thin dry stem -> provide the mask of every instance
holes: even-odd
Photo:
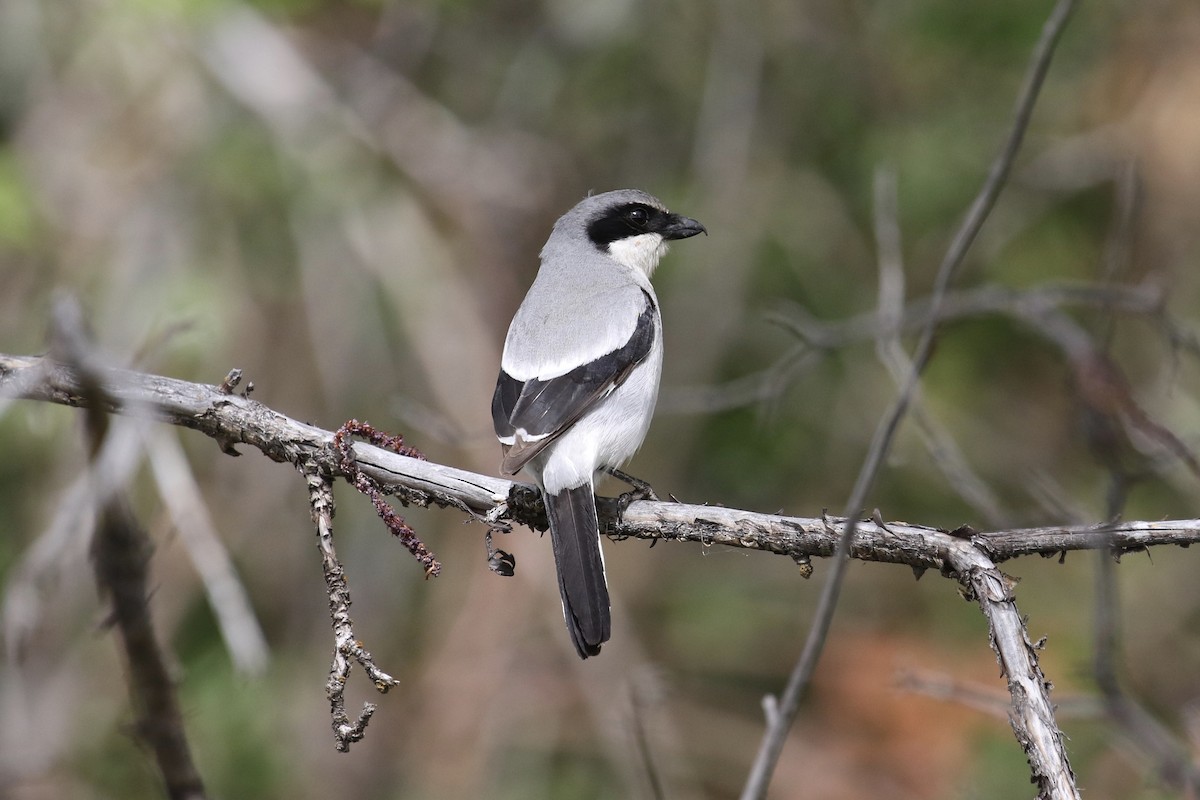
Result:
[[[108,390],[92,354],[79,307],[67,298],[59,298],[55,306],[52,327],[53,350],[71,364],[78,377],[81,396],[87,398],[88,408],[85,419],[91,490],[95,505],[96,523],[90,550],[95,579],[101,597],[111,603],[111,625],[116,629],[128,669],[128,685],[138,735],[154,754],[168,797],[172,800],[204,800],[204,785],[191,755],[174,681],[153,627],[149,603],[149,566],[153,547],[149,537],[136,518],[121,487],[112,486],[98,468],[109,435],[110,417],[101,410],[108,404]]]
[[[335,642],[333,657],[326,689],[329,701],[336,750],[347,752],[351,744],[363,739],[366,728],[377,707],[371,703],[365,703],[357,718],[351,721],[346,710],[344,692],[353,664],[358,662],[379,693],[385,693],[399,682],[376,666],[372,656],[356,637],[349,611],[351,599],[344,571],[334,548],[332,523],[334,504],[331,478],[321,475],[317,465],[310,463],[302,466],[309,492],[311,513],[317,529],[318,547],[321,554]]]
[[[1004,186],[1029,123],[1034,106],[1057,43],[1074,5],[1074,0],[1059,0],[1045,25],[1030,62],[1030,67],[1016,105],[1015,117],[1005,143],[941,263],[935,280],[931,303],[931,319],[922,330],[912,358],[912,370],[876,430],[843,514],[850,518],[841,535],[832,568],[821,595],[807,639],[778,705],[778,714],[770,721],[741,796],[742,800],[759,800],[764,797],[803,695],[819,660],[839,597],[857,527],[856,515],[863,507],[917,388],[920,376],[932,357],[939,308],[969,249]],[[1046,751],[1048,755],[1060,756],[1063,763],[1032,763],[1035,780],[1041,782],[1046,774],[1071,774],[1064,749]],[[1014,693],[1014,706],[1026,701]],[[1058,787],[1058,780],[1048,785]]]

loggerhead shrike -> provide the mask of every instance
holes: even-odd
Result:
[[[658,302],[649,280],[670,241],[708,232],[698,221],[669,212],[656,197],[630,188],[587,197],[558,220],[542,250],[540,270],[509,327],[492,405],[494,428],[503,450],[502,472],[512,476],[524,468],[543,490],[566,625],[581,659],[599,653],[601,645],[610,638],[610,603],[605,578],[594,492],[594,475],[604,468],[615,468],[634,454],[645,437],[656,401],[662,362],[662,333]]]

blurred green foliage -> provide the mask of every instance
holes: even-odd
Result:
[[[711,236],[679,245],[658,276],[668,351],[661,410],[632,471],[683,500],[810,516],[841,511],[876,423],[896,391],[866,335],[797,353],[797,337],[766,318],[798,309],[827,326],[875,310],[878,279],[872,186],[879,169],[895,174],[908,300],[925,297],[948,242],[1002,142],[1029,54],[1049,10],[1048,2],[713,2],[197,0],[97,4],[9,0],[0,6],[0,353],[42,353],[52,296],[69,291],[87,307],[98,345],[114,363],[213,384],[238,365],[266,404],[329,429],[352,415],[404,433],[434,460],[492,473],[498,459],[486,415],[505,325],[536,269],[536,254],[554,218],[588,191],[638,185],[707,224]],[[323,687],[331,640],[302,482],[252,452],[234,460],[179,430],[195,482],[244,583],[273,655],[264,675],[239,675],[151,467],[135,469],[130,492],[156,543],[154,606],[163,640],[175,655],[191,741],[213,797],[647,797],[642,736],[670,798],[734,796],[761,735],[760,695],[779,690],[799,650],[826,567],[805,583],[788,560],[709,548],[607,544],[617,631],[602,657],[578,664],[564,639],[546,541],[520,530],[500,544],[518,555],[518,578],[504,582],[486,571],[479,529],[449,512],[412,512],[410,519],[447,566],[438,581],[424,581],[360,499],[339,487],[338,548],[350,577],[358,635],[403,685],[379,699],[353,674],[354,702],[380,702],[365,742],[334,754]],[[1031,289],[1060,282],[1162,287],[1162,313],[1131,315],[1091,306],[1065,310],[1123,372],[1141,409],[1194,450],[1200,408],[1193,346],[1200,246],[1200,14],[1186,2],[1083,4],[1067,29],[1011,182],[964,266],[959,285]],[[0,670],[0,778],[6,797],[139,798],[160,796],[149,755],[132,737],[122,666],[98,608],[86,559],[87,510],[69,502],[83,460],[75,412],[0,400],[0,580],[5,590],[5,664]],[[989,798],[1028,794],[1028,768],[1003,719],[893,688],[897,669],[916,666],[1003,693],[979,611],[936,574],[915,582],[906,568],[854,564],[823,666],[774,784],[777,797]],[[1014,526],[1103,519],[1110,476],[1089,435],[1072,363],[1055,343],[1003,312],[946,324],[923,384],[924,404]],[[1127,558],[1119,570],[1128,685],[1182,738],[1194,728],[1200,600],[1191,550]],[[1092,556],[1007,563],[1034,638],[1051,636],[1042,658],[1058,694],[1090,694]],[[998,524],[967,498],[909,421],[869,502],[887,518],[944,526]],[[1157,782],[1155,765],[1101,719],[1064,720],[1079,781],[1091,798],[1184,796]],[[1196,478],[1158,442],[1127,428],[1120,456],[1147,476],[1130,491],[1125,518],[1196,517]]]

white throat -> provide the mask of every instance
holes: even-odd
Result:
[[[668,242],[659,233],[645,233],[611,242],[608,246],[608,254],[619,263],[632,269],[640,271],[649,278],[656,268],[661,258],[668,250]]]

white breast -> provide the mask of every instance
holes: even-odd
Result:
[[[662,358],[661,325],[656,325],[656,336],[650,352],[645,360],[635,368],[626,381],[601,401],[529,465],[530,471],[546,490],[553,492],[578,486],[590,481],[597,468],[604,466],[618,466],[631,457],[641,445],[649,427],[656,401],[660,381]]]

